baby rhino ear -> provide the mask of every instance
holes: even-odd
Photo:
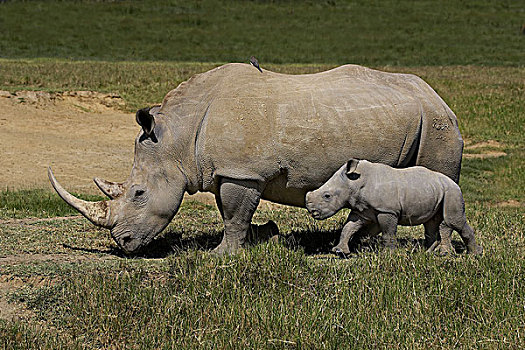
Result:
[[[359,162],[359,160],[355,159],[351,159],[347,162],[346,169],[346,174],[348,175],[355,172],[356,169]]]
[[[346,169],[346,175],[349,179],[354,180],[358,179],[360,176],[360,174],[356,172],[356,169],[359,162],[359,160],[355,159],[351,159],[347,162]]]

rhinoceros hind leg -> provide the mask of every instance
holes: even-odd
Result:
[[[428,252],[433,252],[436,248],[436,247],[442,243],[439,231],[440,224],[443,220],[442,216],[441,214],[437,214],[424,224],[424,232],[425,238],[424,245]]]
[[[483,250],[482,246],[478,245],[476,242],[474,234],[474,230],[466,221],[462,229],[457,231],[466,245],[467,247],[467,251],[469,254],[478,255],[482,254]]]
[[[451,242],[452,228],[448,227],[442,220],[439,226],[439,230],[440,240],[436,240],[428,249],[427,252],[433,252],[439,255],[446,255],[451,254],[455,251]]]
[[[216,200],[224,222],[224,235],[222,241],[214,250],[215,253],[221,255],[227,253],[234,253],[239,249],[246,247],[252,217],[259,203],[261,194],[257,181],[228,179],[223,179],[220,185],[219,194]]]
[[[444,205],[443,209],[444,222],[443,226],[449,227],[451,232],[452,228],[457,231],[460,235],[467,248],[468,253],[475,254],[481,254],[483,250],[476,242],[473,228],[469,225],[468,225],[465,214],[465,207],[463,198],[461,193],[458,189],[457,191],[448,191],[444,198]]]

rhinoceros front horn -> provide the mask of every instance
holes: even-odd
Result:
[[[94,181],[97,186],[105,195],[111,199],[114,199],[120,196],[121,196],[124,191],[124,183],[118,183],[107,181],[103,179],[99,178],[93,178]]]
[[[49,166],[48,171],[49,180],[60,197],[66,202],[81,213],[84,216],[94,224],[106,228],[111,228],[110,215],[110,210],[108,201],[90,202],[79,199],[67,192],[57,181],[50,167]]]

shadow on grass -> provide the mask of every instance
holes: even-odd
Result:
[[[186,235],[179,231],[169,231],[160,238],[156,239],[135,257],[150,258],[163,258],[172,255],[177,255],[183,252],[191,250],[196,250],[209,251],[216,247],[220,242],[222,238],[222,231],[214,231],[191,237],[185,237]]]
[[[338,243],[341,231],[340,230],[320,231],[296,231],[285,237],[284,245],[291,249],[303,249],[306,255],[331,254],[331,249]],[[365,233],[359,232],[349,242],[350,256],[365,252],[377,252],[384,248],[380,236],[369,236]],[[397,248],[407,250],[412,252],[426,250],[424,238],[397,238]],[[457,254],[461,254],[465,252],[466,248],[462,241],[457,240],[453,240],[452,244]]]
[[[63,248],[91,253],[112,255],[123,258],[161,259],[173,255],[178,255],[184,252],[192,250],[211,251],[220,243],[223,235],[223,231],[214,231],[190,237],[183,232],[169,230],[166,234],[155,240],[138,253],[133,255],[127,255],[121,250],[115,247],[105,250],[74,247],[63,243]],[[296,250],[303,250],[306,255],[312,255],[331,254],[331,250],[339,241],[341,230],[328,230],[322,231],[300,230],[287,235],[279,235],[279,242],[289,249]],[[382,244],[380,236],[371,237],[359,232],[349,241],[350,256],[365,252],[376,252],[382,249]],[[424,239],[408,238],[397,238],[398,248],[414,251],[424,250]],[[452,244],[457,254],[461,254],[466,250],[462,241],[453,240]]]
[[[87,253],[99,254],[112,255],[123,258],[127,256],[123,253],[123,251],[117,248],[111,248],[104,250],[94,248],[90,248],[76,247],[66,244],[62,244],[63,247],[67,249],[75,251],[79,251]]]
[[[169,255],[177,255],[185,251],[194,250],[211,251],[221,242],[223,231],[218,231],[207,233],[194,237],[183,238],[183,233],[176,231],[168,231],[163,237],[154,241],[142,252],[135,257],[148,258],[163,258]],[[326,230],[322,231],[302,230],[298,230],[286,235],[279,236],[279,242],[289,249],[296,250],[303,250],[306,255],[312,255],[331,254],[331,250],[338,242],[341,230]],[[382,249],[382,244],[380,236],[370,237],[365,234],[358,234],[350,241],[349,248],[352,255],[356,255],[363,252],[376,252]],[[413,251],[425,250],[424,243],[424,239],[410,238],[397,238],[398,248]],[[461,241],[454,240],[452,244],[458,254],[465,252],[465,247]]]

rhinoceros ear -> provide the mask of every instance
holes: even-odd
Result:
[[[141,109],[137,111],[136,116],[136,120],[138,124],[142,127],[145,134],[149,136],[152,134],[155,126],[155,120],[152,114],[150,114],[150,107],[142,109]]]
[[[349,178],[352,174],[357,174],[356,171],[357,166],[359,162],[359,160],[357,159],[351,159],[347,162],[346,169],[346,174]]]

